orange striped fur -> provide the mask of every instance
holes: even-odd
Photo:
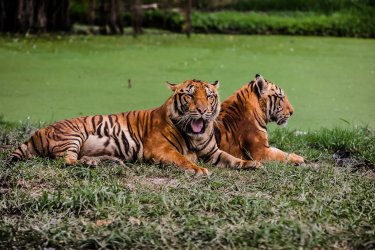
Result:
[[[171,164],[186,170],[192,171],[198,174],[208,174],[208,170],[193,163],[198,159],[215,165],[242,168],[256,168],[260,166],[259,162],[238,159],[218,149],[213,132],[213,122],[220,112],[220,104],[217,91],[218,83],[210,84],[206,82],[197,80],[189,80],[177,85],[168,84],[174,94],[161,106],[154,109],[139,111],[134,111],[112,115],[101,115],[81,117],[58,122],[40,130],[33,134],[31,138],[12,153],[9,160],[14,161],[27,159],[36,155],[53,158],[58,157],[64,157],[66,164],[75,164],[81,162],[90,165],[96,165],[102,160],[112,160],[121,165],[125,161],[145,161],[164,164]]]
[[[255,79],[241,88],[223,102],[219,116],[215,125],[215,134],[219,148],[227,152],[236,157],[244,159],[252,159],[258,161],[268,161],[287,162],[296,164],[300,164],[304,163],[304,158],[293,153],[287,153],[274,147],[270,147],[268,142],[267,123],[274,122],[281,126],[286,125],[287,121],[293,113],[294,110],[283,90],[271,82],[257,74]]]

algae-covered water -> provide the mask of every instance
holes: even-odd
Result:
[[[275,82],[284,89],[295,108],[295,113],[287,126],[301,130],[350,124],[367,124],[375,128],[375,40],[335,38],[275,36],[194,35],[190,40],[181,35],[170,34],[166,35],[145,35],[135,39],[129,36],[116,37],[90,36],[58,36],[38,38],[0,37],[0,114],[8,121],[30,120],[49,122],[82,115],[114,113],[136,109],[145,109],[158,106],[171,94],[165,85],[166,81],[177,83],[187,79],[195,78],[209,81],[220,80],[220,95],[223,100],[245,83],[254,78],[255,73],[261,73],[265,78]],[[128,79],[131,79],[132,87],[128,89]]]

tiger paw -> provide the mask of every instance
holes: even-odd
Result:
[[[263,167],[263,165],[258,161],[244,161],[244,163],[242,167],[242,168],[247,169],[259,169]]]
[[[287,157],[287,162],[289,163],[298,164],[296,165],[301,165],[305,164],[305,161],[303,157],[293,153],[290,153]]]
[[[100,159],[93,157],[91,157],[83,156],[79,161],[83,164],[90,166],[97,166],[99,164],[100,160]]]
[[[194,168],[188,169],[187,171],[197,176],[201,176],[203,175],[208,176],[209,174],[209,173],[208,169],[201,167],[196,167]]]

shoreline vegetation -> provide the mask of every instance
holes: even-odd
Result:
[[[256,0],[194,1],[189,6],[187,1],[133,1],[133,2],[118,0],[111,1],[97,0],[82,1],[76,0],[68,0],[53,2],[37,1],[24,9],[23,0],[19,0],[11,3],[5,2],[0,7],[4,9],[0,14],[0,32],[5,33],[34,34],[63,32],[68,33],[78,32],[73,28],[77,25],[88,27],[77,31],[81,34],[91,34],[126,35],[124,28],[133,28],[132,35],[136,36],[143,33],[142,28],[155,28],[165,31],[180,33],[241,34],[263,34],[350,37],[375,38],[375,2],[370,0],[267,0]],[[37,17],[32,13],[38,13]]]
[[[275,11],[271,12],[257,12],[253,11],[249,12],[223,11],[217,12],[193,12],[191,26],[193,33],[211,33],[228,34],[289,35],[322,36],[349,37],[375,38],[375,25],[374,14],[363,15],[363,13],[355,11],[348,11],[328,13],[308,12],[280,12]],[[165,13],[161,11],[150,11],[145,13],[144,12],[143,27],[156,28],[177,32],[182,32],[184,28],[184,22],[183,17],[180,13],[176,12]],[[131,18],[125,17],[125,24],[131,24]]]

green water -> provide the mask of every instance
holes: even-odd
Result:
[[[120,37],[90,37],[16,38],[0,37],[0,114],[4,115],[5,120],[14,121],[24,120],[29,117],[32,121],[44,121],[48,122],[81,115],[114,113],[135,109],[143,109],[159,106],[171,94],[165,85],[166,81],[177,83],[187,79],[195,78],[210,81],[221,80],[220,92],[222,101],[247,81],[252,80],[256,73],[262,74],[265,78],[275,82],[284,89],[295,108],[295,114],[289,122],[289,127],[303,130],[350,124],[369,125],[375,128],[375,40],[335,38],[274,36],[195,35],[189,40],[183,35],[146,35],[136,39],[128,36]],[[128,79],[132,80],[132,88],[128,89]]]

